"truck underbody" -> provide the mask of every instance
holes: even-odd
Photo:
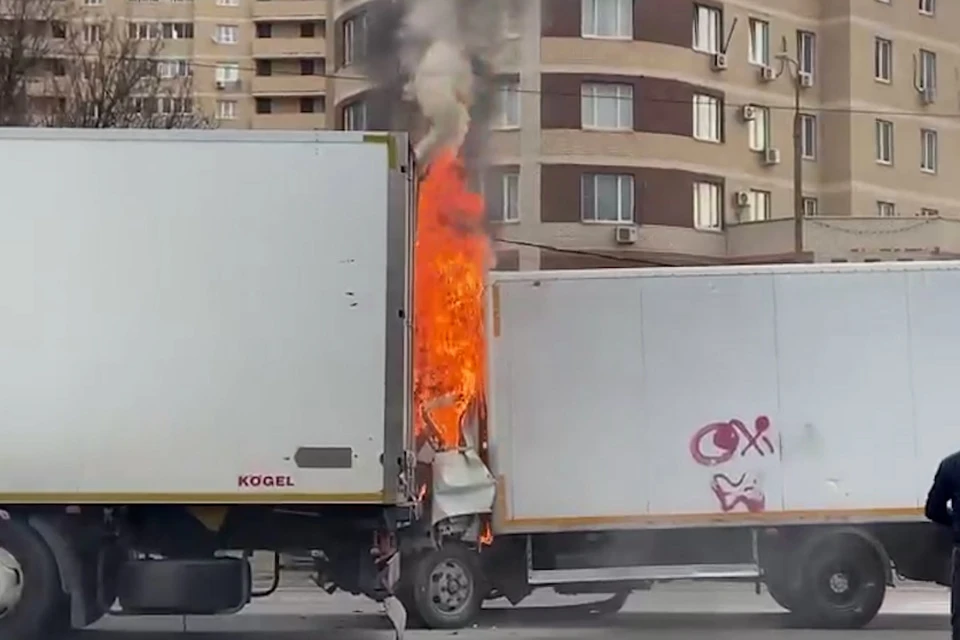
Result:
[[[317,586],[329,592],[341,590],[386,602],[396,595],[416,627],[459,628],[474,622],[484,600],[503,597],[516,605],[535,589],[546,587],[565,594],[611,594],[607,610],[617,611],[629,594],[672,580],[735,580],[763,584],[774,599],[807,626],[849,628],[865,626],[874,616],[895,576],[946,584],[950,539],[944,532],[923,522],[885,522],[842,525],[798,524],[761,528],[745,526],[501,535],[488,545],[477,544],[467,519],[448,521],[427,531],[409,509],[359,506],[195,506],[191,505],[51,506],[20,505],[0,513],[0,636],[51,639],[71,628],[82,628],[107,615],[220,615],[237,612],[255,598],[271,594],[279,580],[279,561],[273,586],[262,593],[253,589],[249,557],[256,551],[310,552]],[[407,617],[393,610],[392,620],[401,633]]]

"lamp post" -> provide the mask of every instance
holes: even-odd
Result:
[[[793,85],[794,98],[793,109],[793,178],[794,230],[794,249],[798,259],[803,251],[803,224],[804,220],[803,193],[802,122],[800,94],[801,90],[800,62],[792,57],[787,53],[786,37],[782,39],[782,51],[775,56],[780,64],[776,77],[778,78],[788,71]]]

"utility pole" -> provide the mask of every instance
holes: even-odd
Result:
[[[788,71],[792,81],[794,98],[792,131],[793,187],[794,251],[798,260],[803,251],[804,207],[803,188],[803,158],[802,154],[803,138],[801,104],[801,86],[800,62],[787,54],[787,41],[785,36],[782,40],[781,52],[776,57],[781,62],[777,77]]]

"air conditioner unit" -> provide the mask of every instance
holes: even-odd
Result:
[[[617,244],[636,244],[638,232],[636,225],[617,225],[614,230],[615,240]]]
[[[216,80],[215,84],[217,89],[219,90],[223,90],[227,87],[227,82],[224,80]]]
[[[745,191],[736,191],[734,194],[734,202],[735,206],[741,208],[749,206],[749,199],[750,201],[749,193]]]
[[[813,74],[809,72],[800,72],[798,78],[799,83],[801,87],[805,88],[809,88],[813,86]]]
[[[757,115],[757,107],[753,105],[743,105],[741,109],[741,116],[742,120],[747,121],[751,121],[756,119]]]
[[[713,70],[716,71],[726,70],[728,68],[728,64],[727,57],[725,53],[717,53],[712,55],[711,65]]]
[[[764,164],[770,166],[779,164],[781,160],[780,150],[775,148],[769,148],[764,151]]]
[[[759,71],[760,79],[763,81],[767,82],[771,81],[775,79],[775,73],[772,67],[766,66],[762,66]]]

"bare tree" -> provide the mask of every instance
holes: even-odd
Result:
[[[32,123],[31,112],[30,89],[50,68],[51,57],[57,38],[65,28],[67,4],[59,0],[0,0],[0,126],[24,126]]]
[[[49,79],[52,89],[49,93],[56,96],[57,104],[42,117],[42,123],[48,126],[91,128],[208,128],[214,125],[212,119],[203,114],[193,97],[193,76],[189,61],[162,57],[164,33],[159,23],[127,23],[112,17],[90,17],[82,15],[70,21],[67,35],[58,51],[56,68]]]

